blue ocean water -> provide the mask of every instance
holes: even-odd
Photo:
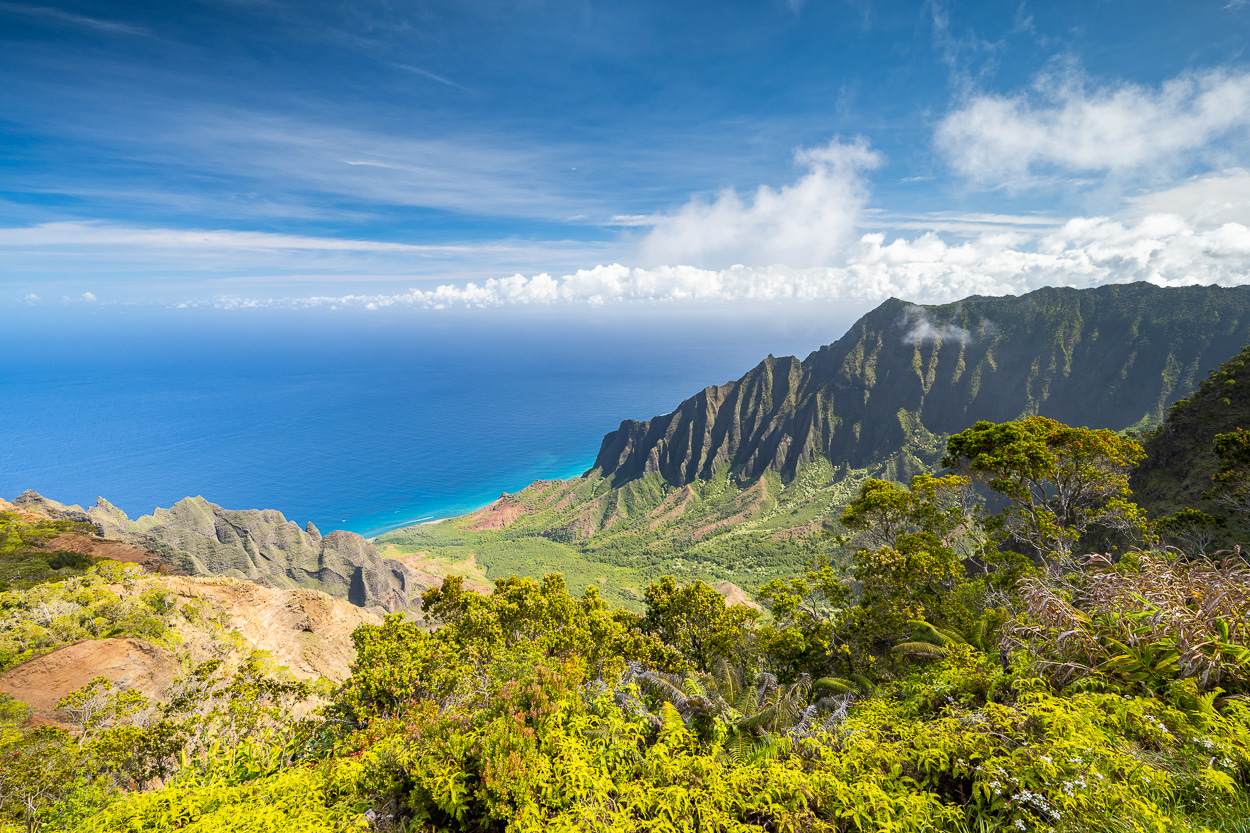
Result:
[[[91,504],[101,494],[134,518],[193,494],[230,508],[273,508],[294,520],[371,535],[416,521],[461,514],[540,478],[571,477],[591,466],[603,435],[624,420],[667,412],[703,386],[736,378],[769,353],[802,355],[842,334],[857,311],[688,314],[677,311],[512,315],[486,310],[358,314],[324,311],[108,310],[97,312],[26,313],[0,333],[0,497],[11,498],[28,488],[65,503]]]

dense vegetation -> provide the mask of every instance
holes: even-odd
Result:
[[[356,631],[354,675],[310,713],[310,692],[254,658],[226,675],[214,666],[190,669],[168,704],[150,704],[98,681],[61,703],[71,730],[29,727],[16,703],[0,706],[0,809],[20,827],[87,831],[470,830],[944,830],[1245,830],[1250,821],[1250,568],[1240,551],[1205,553],[1165,547],[1130,497],[1128,474],[1143,452],[1133,439],[1035,417],[1002,424],[982,422],[950,438],[943,475],[918,474],[907,486],[874,478],[863,482],[843,513],[845,569],[817,550],[803,570],[760,588],[764,611],[731,606],[705,583],[661,577],[645,587],[638,612],[609,606],[594,587],[573,596],[560,575],[498,580],[489,596],[467,591],[458,577],[424,595],[425,625],[395,615]],[[1250,490],[1250,434],[1223,432],[1215,450],[1221,462],[1213,488],[1229,514],[1228,535],[1244,538]],[[998,511],[988,512],[978,494],[990,489]]]
[[[806,563],[821,556],[838,559],[834,538],[817,534],[823,531],[840,532],[840,510],[869,476],[868,470],[837,470],[825,460],[808,463],[789,484],[774,473],[766,473],[745,492],[727,470],[713,479],[675,488],[653,473],[618,490],[602,477],[537,483],[511,498],[526,511],[502,530],[475,530],[473,517],[397,530],[378,537],[375,542],[388,555],[426,553],[444,563],[461,563],[472,554],[485,579],[559,571],[575,591],[595,583],[611,604],[641,612],[644,587],[666,574],[687,580],[730,581],[752,592],[773,579],[801,573]],[[598,532],[581,534],[582,523]]]
[[[1165,424],[1144,438],[1143,443],[1147,456],[1133,474],[1132,483],[1136,501],[1154,516],[1161,517],[1174,513],[1179,506],[1204,512],[1213,517],[1226,517],[1221,504],[1211,493],[1212,477],[1218,473],[1222,461],[1215,445],[1219,435],[1250,424],[1250,347],[1246,347],[1204,379],[1190,395],[1170,406]]]
[[[35,656],[82,639],[119,636],[142,637],[158,643],[169,643],[170,636],[167,622],[170,611],[164,593],[154,588],[126,589],[126,585],[140,570],[74,552],[45,549],[52,538],[65,532],[95,532],[89,525],[71,521],[21,518],[17,513],[0,512],[0,672]]]

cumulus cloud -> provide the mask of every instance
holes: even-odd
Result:
[[[1250,129],[1250,73],[1232,73],[1219,70],[1181,75],[1153,88],[1127,83],[1116,86],[1091,87],[1078,69],[1064,67],[1037,77],[1031,93],[1008,96],[988,94],[974,95],[938,123],[936,144],[957,171],[978,181],[999,184],[1024,184],[1034,177],[1053,172],[1074,173],[1128,174],[1146,170],[1175,168],[1212,149],[1217,142],[1230,138],[1245,143]]]
[[[887,241],[883,233],[865,234],[848,247],[845,264],[837,267],[735,266],[725,269],[705,269],[692,266],[633,268],[613,263],[556,277],[550,274],[523,275],[388,294],[256,299],[221,297],[214,302],[223,307],[281,307],[336,306],[375,308],[402,306],[433,308],[526,305],[600,305],[614,303],[743,302],[838,302],[857,305],[874,304],[892,296],[920,303],[943,303],[976,294],[993,295],[1018,294],[1045,286],[1088,286],[1144,281],[1166,286],[1201,284],[1242,285],[1250,276],[1250,227],[1237,223],[1201,228],[1176,215],[1154,214],[1132,224],[1106,217],[1076,218],[1047,233],[995,233],[953,244],[932,233]],[[927,322],[914,332],[917,339],[958,336],[941,323]]]
[[[676,211],[646,219],[654,226],[641,242],[639,251],[641,263],[684,263],[706,268],[721,268],[734,264],[785,264],[791,267],[831,266],[851,238],[867,195],[863,174],[881,164],[882,158],[862,139],[847,143],[835,139],[825,146],[798,150],[795,160],[806,172],[794,182],[777,189],[762,184],[753,195],[743,198],[733,188],[721,192],[712,202],[694,198]]]

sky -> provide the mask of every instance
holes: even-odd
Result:
[[[660,304],[749,309],[760,304],[866,307],[893,295],[926,304],[977,294],[1019,293],[1045,285],[1243,283],[1250,271],[1250,1],[1037,0],[1003,1],[756,0],[705,2],[506,0],[186,0],[177,3],[0,0],[0,307],[21,310],[237,308],[647,308]]]

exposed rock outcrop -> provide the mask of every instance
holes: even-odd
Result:
[[[152,551],[186,575],[237,577],[272,587],[317,589],[362,607],[399,611],[419,603],[420,596],[430,585],[428,577],[395,560],[382,558],[372,544],[356,533],[338,530],[323,535],[310,523],[303,529],[276,510],[227,510],[200,497],[189,497],[133,521],[102,497],[88,510],[47,499],[29,490],[13,501],[17,507],[56,518],[91,522],[107,538]]]

